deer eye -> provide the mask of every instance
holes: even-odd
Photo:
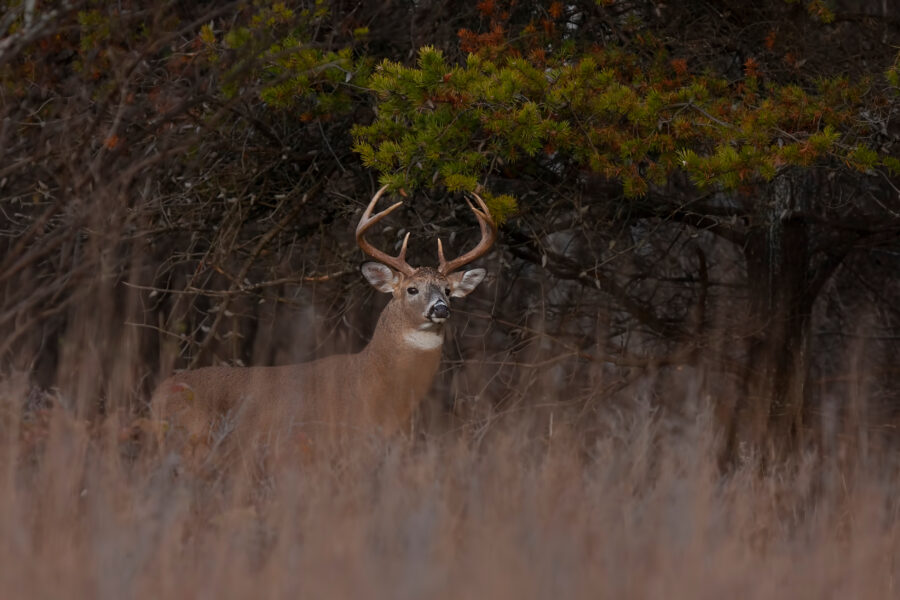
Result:
[[[446,295],[449,296],[451,292],[451,289],[448,287],[444,289]]]
[[[415,287],[409,287],[407,290],[408,294],[413,295],[417,294],[419,290]]]

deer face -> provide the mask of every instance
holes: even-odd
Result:
[[[425,331],[439,328],[450,317],[450,297],[463,297],[471,293],[484,278],[487,271],[480,268],[445,275],[430,267],[421,267],[406,275],[381,263],[369,261],[363,264],[361,268],[363,274],[372,286],[378,290],[393,295],[393,301],[399,304],[403,312],[416,328]]]
[[[405,261],[409,232],[405,236],[398,256],[391,256],[376,248],[366,240],[365,235],[370,228],[403,203],[399,202],[373,216],[374,206],[387,188],[385,184],[373,197],[364,211],[356,230],[356,238],[361,250],[379,262],[367,262],[362,265],[362,271],[367,280],[379,291],[392,294],[393,298],[385,312],[395,316],[400,315],[399,333],[407,344],[418,349],[429,350],[439,348],[443,340],[442,325],[450,315],[449,298],[467,296],[485,277],[485,270],[479,268],[463,271],[458,270],[487,253],[496,236],[496,226],[484,201],[476,194],[472,194],[479,207],[466,200],[479,223],[482,238],[476,247],[458,258],[446,261],[440,239],[438,239],[438,252],[439,264],[437,268],[426,267],[414,268]]]

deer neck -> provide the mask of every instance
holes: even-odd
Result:
[[[372,394],[371,400],[375,414],[389,415],[400,420],[407,419],[416,406],[424,397],[430,386],[439,366],[442,345],[444,337],[442,325],[410,323],[396,304],[390,302],[382,312],[370,342],[360,354],[360,359],[364,365],[364,371],[370,374]]]
[[[430,323],[412,323],[407,319],[400,306],[394,303],[389,303],[382,312],[371,340],[363,352],[373,360],[386,360],[395,364],[398,368],[408,362],[415,364],[421,360],[440,355],[444,337],[442,325]]]

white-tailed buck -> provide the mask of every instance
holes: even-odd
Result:
[[[463,271],[457,270],[487,253],[496,236],[496,227],[483,200],[473,193],[479,207],[468,204],[480,223],[481,239],[474,249],[448,262],[438,239],[438,268],[410,266],[405,260],[408,232],[396,258],[377,249],[365,238],[368,230],[403,203],[399,201],[380,213],[371,214],[387,186],[375,193],[356,228],[357,243],[367,255],[379,262],[365,262],[360,270],[374,288],[393,296],[382,312],[370,342],[359,353],[333,355],[307,363],[270,367],[210,367],[178,373],[161,383],[150,402],[154,420],[165,432],[165,439],[176,444],[191,461],[202,460],[217,446],[243,450],[263,445],[277,453],[314,443],[323,433],[336,436],[380,434],[389,435],[404,427],[430,387],[439,365],[445,323],[450,315],[450,298],[467,296],[483,280],[486,270],[479,268]]]

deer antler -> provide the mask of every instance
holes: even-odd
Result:
[[[399,254],[395,257],[389,255],[372,246],[364,237],[367,231],[375,224],[401,205],[402,201],[397,202],[381,212],[371,215],[375,205],[389,186],[385,185],[378,190],[371,200],[361,218],[356,230],[356,239],[359,246],[368,256],[406,275],[412,275],[415,269],[406,262],[405,257],[409,235],[408,232],[404,238]]]
[[[492,219],[489,210],[483,200],[473,191],[472,195],[476,200],[480,208],[476,208],[467,198],[467,203],[478,219],[481,231],[481,240],[474,249],[455,259],[446,262],[443,252],[442,243],[438,237],[439,272],[446,275],[475,260],[487,253],[496,238],[496,224]]]

